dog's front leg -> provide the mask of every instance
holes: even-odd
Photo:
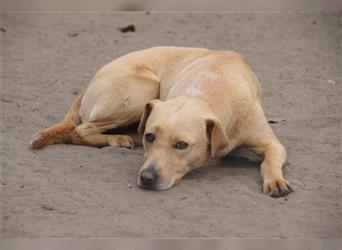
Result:
[[[275,140],[268,141],[270,142],[259,144],[257,150],[258,151],[264,154],[264,159],[261,165],[261,175],[263,179],[263,192],[268,195],[272,197],[280,197],[285,196],[292,192],[292,188],[290,186],[288,182],[283,176],[282,168],[286,161],[286,151],[283,145],[281,145],[279,141]]]

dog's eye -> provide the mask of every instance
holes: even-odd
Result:
[[[174,147],[177,149],[178,149],[182,150],[187,148],[188,147],[188,143],[187,143],[183,141],[178,141],[175,145]]]
[[[151,143],[154,142],[155,138],[155,135],[151,133],[147,133],[145,136],[145,139],[149,142]]]

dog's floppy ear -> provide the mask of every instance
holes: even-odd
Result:
[[[145,108],[143,113],[139,124],[138,131],[139,135],[143,135],[143,134],[145,130],[145,125],[148,118],[153,108],[157,103],[162,102],[157,99],[153,100],[152,100],[146,103]]]
[[[214,118],[209,118],[207,119],[206,120],[206,130],[210,147],[211,151],[211,157],[213,158],[217,157],[218,153],[229,146],[229,140],[223,128],[221,123],[218,119]]]

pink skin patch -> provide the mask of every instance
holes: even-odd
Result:
[[[190,86],[186,88],[186,95],[189,97],[195,97],[201,95],[203,90],[206,88],[210,87],[209,84],[214,84],[221,83],[222,78],[217,72],[211,71],[204,71],[194,77]]]

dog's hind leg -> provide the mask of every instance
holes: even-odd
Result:
[[[134,149],[135,145],[132,137],[128,135],[123,135],[103,134],[106,130],[117,127],[117,123],[113,122],[109,123],[97,122],[87,122],[80,125],[72,132],[71,137],[72,143],[97,147],[112,146],[120,147],[124,147]]]
[[[145,104],[152,99],[158,98],[159,94],[159,80],[154,73],[146,69],[144,72],[138,72],[133,69],[127,69],[122,72],[118,71],[116,76],[110,75],[114,73],[100,71],[99,75],[89,84],[85,92],[77,98],[71,106],[65,118],[62,122],[41,131],[36,134],[30,144],[34,149],[43,147],[47,145],[61,143],[68,143],[86,145],[100,147],[111,145],[115,146],[134,147],[133,140],[138,138],[125,135],[109,135],[104,133],[108,130],[123,127],[139,122],[144,109]]]
[[[54,126],[42,130],[35,134],[30,142],[31,148],[36,149],[52,144],[65,143],[72,143],[71,137],[72,133],[79,123],[79,115],[78,113],[82,97],[84,93],[83,93],[77,97],[72,104],[69,109],[63,121],[54,125]]]

